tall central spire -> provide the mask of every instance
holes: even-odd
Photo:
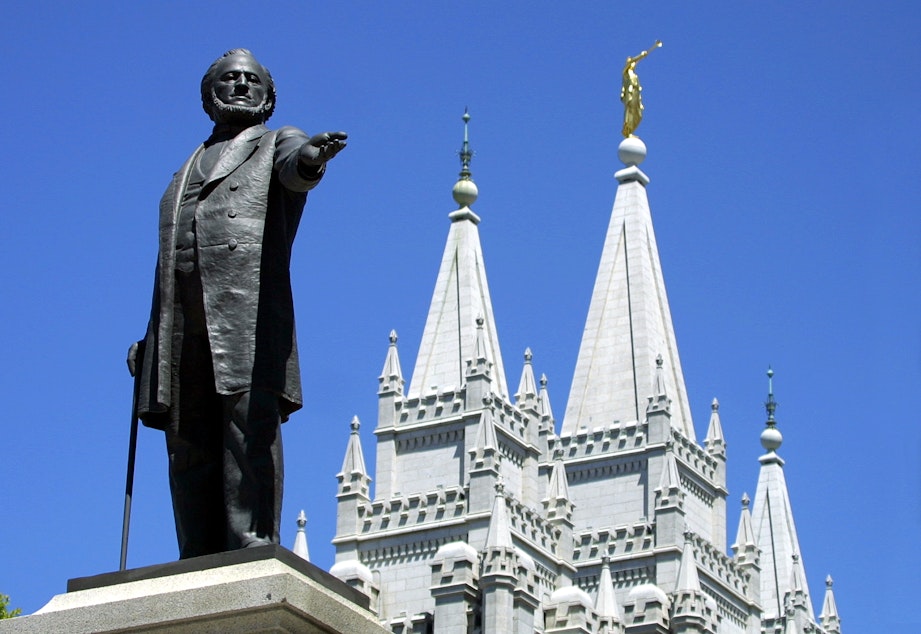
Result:
[[[563,433],[574,433],[583,427],[590,429],[620,421],[640,420],[646,406],[647,397],[653,393],[658,356],[662,356],[664,393],[672,402],[670,409],[672,426],[691,439],[695,437],[646,191],[649,178],[637,167],[646,157],[646,146],[636,136],[625,139],[620,146],[618,155],[627,167],[614,174],[619,184],[603,249],[562,428]]]
[[[458,180],[452,190],[453,197],[459,208],[449,214],[451,224],[408,394],[408,398],[418,398],[425,394],[450,388],[459,389],[463,384],[467,361],[473,359],[477,337],[477,319],[482,318],[483,337],[486,359],[491,365],[492,391],[507,398],[509,394],[500,350],[477,225],[480,219],[470,207],[478,198],[478,190],[472,179],[470,168],[473,152],[470,147],[468,130],[470,115],[465,109],[464,118],[464,142],[460,151],[461,169]]]

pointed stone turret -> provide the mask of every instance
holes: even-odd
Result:
[[[402,407],[403,399],[404,382],[397,346],[398,337],[395,330],[391,330],[389,337],[389,344],[379,380],[378,399],[378,426],[376,432],[378,439],[376,450],[377,471],[379,475],[376,492],[379,496],[390,497],[392,491],[395,472],[396,452],[394,434],[398,420],[398,408]]]
[[[714,600],[703,593],[699,580],[698,567],[692,544],[692,533],[686,533],[681,560],[676,582],[674,597],[671,607],[671,623],[672,631],[681,634],[715,634],[716,605]]]
[[[760,555],[756,543],[756,539],[752,525],[752,521],[750,509],[750,497],[744,492],[741,500],[742,506],[735,542],[731,546],[734,560],[742,571],[745,581],[744,592],[749,602],[750,610],[748,618],[748,632],[760,632],[761,628],[760,611],[759,607],[761,594],[760,569]]]
[[[784,595],[793,573],[793,555],[801,552],[783,469],[784,462],[776,452],[782,444],[783,438],[777,427],[775,416],[777,404],[774,398],[772,380],[774,372],[768,369],[769,393],[765,406],[768,416],[765,429],[761,435],[761,442],[767,453],[759,458],[761,465],[752,512],[752,522],[757,546],[760,551],[761,572],[760,579],[761,585],[760,600],[765,620],[780,620],[785,614],[783,603]],[[811,601],[808,596],[808,588],[804,588],[809,620],[814,621]]]
[[[602,565],[598,588],[598,593],[595,603],[595,610],[598,626],[597,634],[623,634],[623,622],[620,609],[617,602],[615,590],[610,569],[610,559],[607,555],[602,560]]]
[[[649,442],[656,444],[670,441],[672,437],[671,410],[671,400],[668,395],[665,377],[664,361],[660,353],[655,360],[656,366],[651,387],[651,394],[647,399],[647,404],[645,412],[647,425],[647,434]]]
[[[719,402],[715,397],[711,404],[711,414],[705,444],[708,452],[712,455],[721,455],[725,456],[725,442],[719,412]]]
[[[306,527],[307,519],[304,510],[302,509],[297,518],[297,525],[298,527],[293,548],[293,552],[297,555],[310,562],[306,531]]]
[[[678,576],[676,582],[676,593],[687,592],[692,592],[699,593],[701,590],[696,560],[694,556],[691,540],[692,536],[690,534],[686,534]]]
[[[390,393],[403,394],[403,387],[405,382],[403,376],[397,349],[397,342],[398,338],[395,330],[391,330],[389,337],[390,344],[387,353],[382,371],[379,377],[379,394]]]
[[[833,590],[833,579],[829,574],[826,578],[826,589],[824,598],[822,611],[820,617],[822,626],[827,634],[841,634],[840,621]]]
[[[356,534],[358,530],[358,510],[359,506],[370,501],[370,485],[371,479],[368,475],[363,456],[359,435],[360,421],[356,415],[350,423],[351,430],[341,471],[336,475],[338,482],[337,505],[337,538]]]
[[[510,530],[510,525],[503,485],[500,481],[495,488],[495,498],[482,557],[482,571],[480,577],[480,586],[483,598],[483,624],[482,628],[484,632],[514,632],[514,601],[518,577],[518,562]]]
[[[450,388],[458,389],[464,384],[466,362],[475,350],[476,319],[479,314],[484,318],[482,346],[486,349],[484,355],[492,364],[492,390],[505,398],[509,395],[498,339],[477,226],[480,220],[470,207],[476,199],[477,191],[469,169],[472,154],[467,136],[467,124],[470,115],[465,112],[465,140],[461,153],[462,167],[453,195],[460,208],[450,214],[451,224],[446,244],[408,393],[410,400],[435,391],[444,391]]]
[[[682,486],[673,444],[670,440],[666,445],[664,457],[657,459],[663,462],[658,484],[654,491],[654,515],[657,546],[679,548],[683,542],[681,538],[687,527],[688,517],[685,506],[686,492]],[[670,561],[660,560],[661,573],[669,584],[674,577],[677,564],[675,552]]]
[[[757,564],[758,560],[758,553],[752,524],[751,513],[749,507],[750,503],[750,499],[747,493],[743,493],[742,502],[742,507],[736,539],[731,547],[736,561],[741,565]]]
[[[468,507],[472,513],[487,511],[494,503],[495,488],[499,480],[499,471],[500,457],[498,451],[498,443],[491,410],[487,408],[482,411],[476,431],[476,443],[474,449],[470,451],[470,459],[468,487]]]
[[[713,480],[718,492],[713,501],[711,508],[712,541],[721,551],[725,551],[727,531],[727,521],[726,498],[728,491],[726,487],[726,466],[727,458],[726,445],[723,433],[719,410],[719,402],[715,397],[711,404],[711,412],[705,444],[707,454],[715,460],[716,466]]]
[[[485,545],[486,549],[494,549],[499,548],[512,549],[514,546],[511,535],[506,501],[504,491],[504,486],[501,482],[496,485],[494,501]]]
[[[788,620],[792,617],[796,622],[800,631],[805,631],[807,625],[813,621],[812,612],[812,607],[809,603],[805,580],[802,573],[799,554],[794,553],[792,563],[790,580],[784,602]]]
[[[548,522],[560,531],[557,541],[558,545],[558,555],[568,561],[572,560],[573,512],[574,506],[570,496],[566,468],[562,459],[562,451],[557,450],[556,453],[546,497],[542,502]]]
[[[646,193],[649,180],[638,167],[646,155],[645,145],[635,136],[622,141],[619,153],[621,159],[628,167],[615,175],[619,183],[593,292],[562,427],[562,434],[574,434],[582,427],[590,429],[617,421],[640,421],[647,388],[654,384],[655,360],[660,353],[665,357],[664,392],[672,398],[671,425],[693,441],[695,436]]]
[[[682,507],[685,495],[681,487],[680,477],[676,460],[672,445],[669,443],[666,449],[664,467],[661,474],[658,486],[655,490],[657,503],[657,507],[674,506]]]
[[[546,375],[542,374],[540,381],[540,389],[538,398],[539,402],[538,412],[539,412],[542,422],[549,422],[549,429],[552,433],[555,422],[550,401],[549,393],[547,388],[548,382]]]
[[[350,487],[345,490],[361,490],[361,485],[355,487],[350,484],[356,482],[360,483],[365,479],[369,479],[366,468],[359,436],[360,422],[357,416],[354,416],[350,424],[351,431],[341,471],[337,475],[340,479],[341,486]],[[363,492],[367,493],[366,487]],[[367,483],[364,483],[365,488]]]
[[[516,403],[520,409],[529,409],[538,410],[538,391],[533,369],[532,364],[532,360],[533,356],[530,348],[526,348],[524,355],[524,363],[521,377],[518,389],[515,395]]]

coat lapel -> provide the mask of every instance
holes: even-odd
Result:
[[[246,129],[233,139],[222,153],[219,159],[205,181],[204,186],[206,187],[211,183],[227,176],[241,164],[255,151],[259,141],[269,130],[261,124]]]

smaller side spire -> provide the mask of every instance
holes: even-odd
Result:
[[[671,623],[673,631],[700,634],[714,634],[716,630],[715,625],[717,607],[714,600],[703,592],[699,580],[698,567],[692,544],[693,533],[687,529],[684,533],[684,544],[677,577],[673,602],[671,606],[672,618]]]
[[[542,502],[546,512],[547,519],[552,523],[561,521],[571,526],[574,506],[571,500],[566,469],[562,459],[562,451],[556,449],[555,457],[546,498]]]
[[[752,523],[750,507],[750,499],[747,493],[743,493],[741,502],[742,507],[736,539],[731,547],[736,561],[742,564],[746,564],[757,563],[757,548]]]
[[[549,421],[551,430],[555,423],[550,401],[548,389],[548,380],[545,374],[542,374],[540,379],[539,404],[538,410],[541,417],[542,421]]]
[[[719,402],[715,397],[711,404],[711,413],[707,435],[705,441],[706,448],[709,454],[714,454],[725,453],[725,442],[719,412]]]
[[[498,442],[496,436],[494,424],[489,410],[487,408],[481,415],[477,431],[476,446],[473,455],[475,464],[480,463],[487,459],[496,455],[498,448]]]
[[[687,530],[684,535],[685,539],[676,585],[676,592],[693,592],[700,593],[701,589],[697,567],[696,559],[693,552],[692,541],[693,535]]]
[[[296,521],[298,527],[293,548],[293,553],[310,562],[306,531],[307,518],[303,509],[301,509]]]
[[[490,360],[484,327],[485,320],[482,314],[478,314],[475,320],[476,328],[472,359],[468,360],[468,364],[467,375],[475,374],[490,375],[492,364]]]
[[[802,627],[809,621],[812,614],[810,600],[803,575],[799,553],[794,552],[792,556],[792,565],[789,585],[789,589],[784,602],[788,620],[790,620],[792,614],[798,621],[798,625]]]
[[[358,417],[354,416],[350,424],[351,430],[341,471],[336,476],[339,481],[339,494],[355,492],[367,495],[370,481],[365,464],[359,435],[360,423]]]
[[[549,500],[570,499],[570,494],[568,486],[568,479],[566,473],[565,466],[562,459],[562,450],[555,450],[555,458],[550,480],[548,492]]]
[[[382,371],[379,377],[379,387],[378,394],[395,393],[402,396],[405,381],[403,376],[397,349],[397,343],[398,337],[395,330],[391,330],[389,337],[390,342]]]
[[[537,409],[538,405],[538,392],[533,370],[532,361],[533,355],[530,348],[526,348],[524,355],[524,363],[521,377],[518,389],[515,395],[516,403],[520,408]]]
[[[461,160],[461,170],[459,174],[459,179],[454,186],[452,192],[452,196],[461,209],[468,209],[476,200],[478,196],[478,189],[472,179],[472,174],[470,170],[470,164],[474,153],[470,148],[468,127],[470,119],[469,111],[466,107],[462,118],[464,122],[464,138],[462,148],[458,153]],[[477,217],[475,223],[480,219]]]
[[[495,487],[495,496],[494,503],[487,534],[486,543],[486,549],[504,548],[512,549],[514,545],[512,539],[506,501],[504,491],[504,485],[500,480]]]
[[[648,397],[647,414],[659,410],[670,411],[670,405],[671,401],[666,392],[666,388],[663,365],[664,361],[662,355],[658,354],[655,361],[656,365],[653,383],[653,395]]]
[[[657,501],[657,506],[665,506],[672,504],[683,505],[684,493],[681,487],[680,477],[672,442],[670,441],[666,444],[665,460],[664,465],[658,486],[655,490]]]
[[[827,634],[841,634],[840,623],[840,619],[837,608],[833,590],[833,579],[829,574],[826,578],[826,589],[824,598],[822,611],[820,617],[822,626]]]
[[[619,634],[622,630],[622,616],[616,599],[616,595],[610,568],[610,559],[606,554],[602,559],[602,564],[598,587],[598,593],[595,604],[595,610],[598,620],[598,634]]]

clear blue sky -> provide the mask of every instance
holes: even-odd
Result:
[[[0,235],[0,395],[4,451],[0,461],[0,591],[29,613],[63,590],[67,579],[117,569],[131,385],[124,363],[125,350],[146,328],[155,256],[158,201],[171,175],[211,129],[197,95],[200,77],[210,62],[229,47],[250,47],[277,79],[279,105],[271,124],[349,131],[352,140],[310,200],[295,251],[294,276],[306,405],[284,428],[287,478],[282,542],[292,546],[298,509],[307,510],[311,558],[324,569],[332,565],[336,482],[353,414],[360,416],[366,457],[373,468],[377,381],[391,328],[398,330],[404,371],[411,372],[449,223],[464,107],[469,106],[481,235],[508,380],[517,385],[522,351],[531,346],[537,371],[548,374],[556,418],[561,419],[615,190],[621,107],[617,95],[623,60],[662,38],[664,45],[640,65],[647,115],[638,132],[648,145],[649,196],[698,436],[704,435],[711,398],[719,397],[729,452],[730,509],[756,484],[768,363],[773,364],[787,478],[813,597],[820,611],[826,573],[832,573],[846,632],[901,631],[919,619],[914,607],[921,559],[921,426],[919,422],[921,239],[919,212],[921,7],[911,2],[710,3],[534,2],[271,2],[255,15],[252,1],[213,3],[8,3],[0,29],[0,49],[4,54],[2,231]],[[162,434],[141,430],[129,566],[172,561],[176,555]],[[731,511],[730,544],[738,520]]]

